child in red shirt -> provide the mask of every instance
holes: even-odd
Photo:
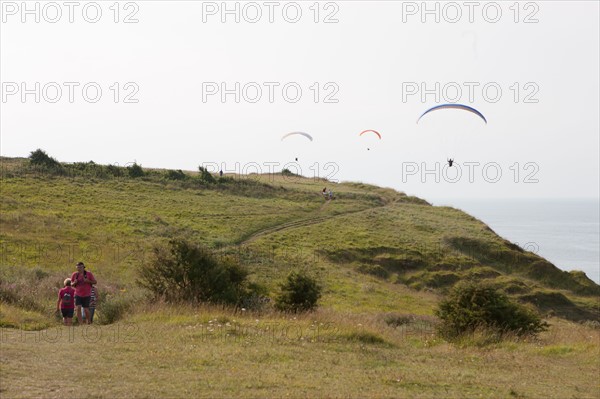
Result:
[[[68,326],[71,325],[75,307],[75,290],[71,286],[71,279],[67,278],[64,282],[64,288],[61,289],[58,294],[57,311],[60,309],[63,317],[63,323]]]

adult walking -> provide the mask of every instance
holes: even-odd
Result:
[[[74,272],[71,277],[71,283],[75,290],[75,302],[78,324],[82,324],[82,307],[85,314],[85,320],[86,324],[90,324],[91,317],[89,309],[92,285],[96,284],[96,280],[93,274],[85,270],[85,266],[83,262],[79,262],[76,266],[78,272]]]

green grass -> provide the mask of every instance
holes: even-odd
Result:
[[[39,312],[28,310],[22,307],[0,302],[0,327],[4,327],[20,329],[31,331],[39,331],[56,325],[56,320],[52,320],[49,312],[46,314]]]
[[[551,356],[560,356],[568,354],[578,350],[577,349],[577,348],[571,346],[561,345],[556,345],[552,346],[548,346],[539,351],[544,355]]]

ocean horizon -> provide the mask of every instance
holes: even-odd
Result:
[[[600,284],[600,199],[436,199],[430,201],[437,206],[450,206],[460,209],[481,220],[499,235],[525,249],[540,255],[562,270],[581,270],[592,280]]]

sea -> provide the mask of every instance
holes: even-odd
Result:
[[[460,209],[481,220],[499,235],[527,250],[534,252],[543,257],[562,270],[581,270],[592,280],[600,284],[600,199],[575,199],[571,200],[545,199],[534,200],[530,199],[438,199],[429,201],[435,205],[450,206]]]

